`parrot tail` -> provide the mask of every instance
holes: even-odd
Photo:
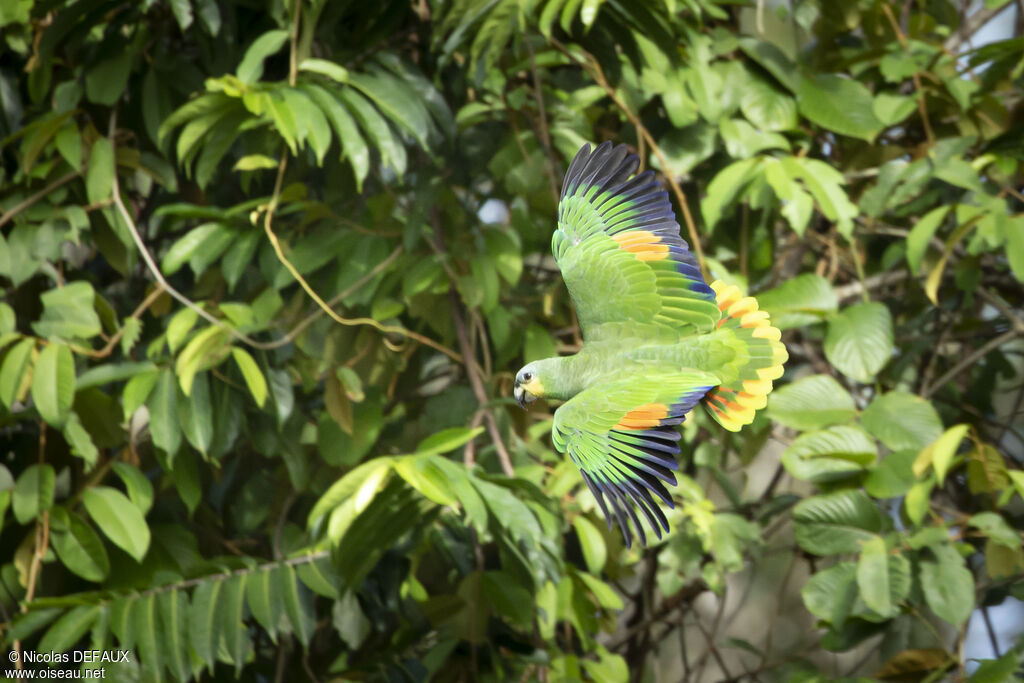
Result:
[[[784,364],[789,356],[780,338],[781,332],[770,324],[768,312],[758,310],[758,303],[754,297],[744,297],[736,286],[716,281],[710,284],[716,295],[716,302],[723,317],[718,321],[719,334],[730,334],[737,348],[737,363],[738,377],[733,381],[714,388],[704,396],[703,403],[713,418],[726,429],[734,432],[753,421],[756,411],[766,406],[767,396],[773,389],[772,381],[782,376]]]

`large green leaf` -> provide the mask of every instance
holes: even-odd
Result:
[[[785,425],[799,429],[814,429],[826,426],[850,421],[856,414],[853,398],[835,379],[827,375],[812,375],[796,381],[775,390],[769,397],[768,411],[772,418]]]
[[[54,531],[51,535],[51,542],[59,559],[69,570],[88,581],[99,582],[105,579],[110,570],[109,559],[101,540],[92,527],[73,511],[68,515],[67,528],[63,531]]]
[[[6,408],[11,409],[16,401],[22,401],[29,386],[25,383],[26,375],[30,370],[36,343],[34,339],[23,339],[6,353],[0,366],[0,399]]]
[[[191,657],[188,639],[188,619],[190,608],[188,597],[184,591],[175,589],[157,594],[157,610],[159,614],[161,633],[160,647],[162,658],[171,674],[178,680],[188,680],[191,675]]]
[[[842,562],[828,568],[815,572],[808,580],[801,592],[805,606],[815,616],[840,628],[851,612],[858,593],[857,582],[857,566],[852,562]]]
[[[975,605],[973,576],[964,564],[964,559],[949,545],[931,546],[936,560],[925,560],[919,563],[919,578],[926,602],[935,614],[949,623],[957,627],[961,626],[971,614]]]
[[[115,165],[112,145],[108,139],[101,137],[94,142],[91,150],[89,163],[86,175],[86,189],[87,197],[90,203],[96,203],[110,198],[112,194]]]
[[[885,542],[881,537],[874,537],[863,544],[857,565],[856,578],[860,596],[868,607],[882,617],[891,617],[897,615],[899,603],[906,598],[911,586],[910,563],[901,555],[891,555],[887,549]]]
[[[12,494],[11,505],[16,520],[21,524],[28,524],[53,505],[55,489],[55,473],[53,467],[48,464],[33,464],[28,467],[19,475]]]
[[[237,77],[243,82],[251,84],[257,82],[263,76],[264,61],[267,57],[275,53],[283,47],[288,39],[288,31],[280,29],[268,31],[260,36],[248,47],[244,56],[237,69]]]
[[[145,555],[150,545],[150,531],[141,512],[130,500],[117,490],[106,486],[97,486],[88,489],[83,493],[82,502],[94,522],[112,542],[140,562]]]
[[[871,302],[848,307],[830,320],[824,347],[826,357],[838,369],[850,378],[862,382],[870,382],[878,372],[891,358],[893,343],[893,330],[892,319],[888,309],[883,303]]]
[[[832,287],[823,277],[810,273],[805,273],[786,281],[774,288],[757,294],[759,309],[770,312],[772,324],[780,329],[785,329],[803,326],[824,320],[838,309],[838,300]]]
[[[862,543],[875,537],[882,527],[882,517],[876,505],[862,490],[843,490],[837,492],[808,498],[800,502],[793,510],[794,532],[798,544],[810,553],[822,555],[857,552]]]
[[[849,78],[833,74],[817,74],[800,78],[796,93],[797,101],[800,112],[813,122],[826,129],[840,134],[858,138],[871,142],[885,126],[874,114],[874,101],[870,91],[862,84]]]
[[[77,281],[60,288],[56,288],[42,294],[43,313],[38,322],[33,323],[33,328],[41,337],[65,339],[88,339],[100,333],[101,329],[100,321],[94,307],[95,293],[92,285],[85,281]]]
[[[861,472],[874,462],[877,455],[877,449],[872,439],[859,427],[839,425],[827,428],[823,430],[802,434],[784,451],[781,461],[791,475],[799,479],[819,483],[842,478],[854,473]]]
[[[32,382],[32,398],[41,417],[50,425],[60,428],[67,421],[74,398],[75,390],[75,375],[74,360],[70,349],[64,344],[52,343],[43,348],[36,362]]]
[[[93,623],[99,615],[100,607],[96,605],[80,605],[69,610],[58,619],[43,636],[38,645],[40,652],[64,652],[77,643],[91,627]]]
[[[150,422],[150,431],[154,444],[172,456],[177,452],[181,441],[181,431],[179,423],[177,407],[177,384],[173,373],[168,367],[161,371],[154,387],[146,402],[149,410]]]
[[[895,391],[876,396],[861,417],[863,426],[891,450],[919,449],[935,441],[942,434],[942,423],[935,409],[930,402],[908,392]]]

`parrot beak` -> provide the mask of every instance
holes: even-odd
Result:
[[[527,410],[527,405],[534,402],[538,399],[538,395],[530,391],[527,387],[533,388],[541,393],[537,388],[537,380],[535,379],[524,385],[517,381],[514,386],[514,397],[522,409]]]

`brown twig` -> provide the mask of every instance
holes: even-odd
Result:
[[[928,399],[932,394],[949,381],[956,378],[962,371],[968,368],[978,360],[1003,344],[1015,338],[1022,333],[1019,329],[1014,328],[991,340],[956,364],[931,385],[922,389],[921,396]]]
[[[81,174],[77,171],[73,171],[59,178],[13,207],[7,212],[0,216],[0,227],[2,227],[12,220],[17,215],[37,202],[56,189],[73,180]]]

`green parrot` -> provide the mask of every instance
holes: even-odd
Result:
[[[555,447],[574,461],[611,527],[615,519],[629,548],[632,543],[631,521],[643,546],[648,540],[635,509],[642,513],[659,539],[670,526],[652,494],[671,509],[673,501],[664,484],[674,485],[680,435],[676,428],[699,401],[726,430],[736,431],[753,420],[755,411],[764,407],[774,379],[781,377],[788,355],[778,332],[752,297],[744,297],[736,287],[717,281],[708,286],[680,231],[667,195],[649,170],[632,177],[640,161],[623,146],[606,142],[594,149],[584,144],[569,166],[563,183],[552,250],[576,310],[585,345],[576,355],[538,360],[525,365],[515,377],[514,396],[522,408],[541,397],[565,401],[555,412],[552,436]]]

